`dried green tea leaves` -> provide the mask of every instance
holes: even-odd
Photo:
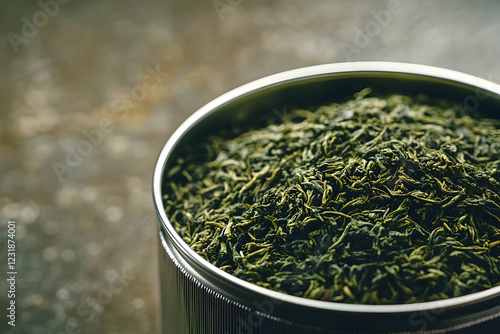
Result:
[[[215,265],[236,276],[264,287],[302,297],[339,302],[375,304],[416,303],[463,295],[500,285],[500,120],[475,118],[457,109],[421,104],[406,96],[392,95],[387,98],[367,97],[370,92],[367,88],[347,102],[320,107],[316,112],[297,110],[281,123],[246,132],[232,139],[213,137],[168,172],[164,200],[167,213],[176,230],[193,249]]]

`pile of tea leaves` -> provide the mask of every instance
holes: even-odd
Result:
[[[336,302],[375,304],[415,303],[464,295],[500,285],[500,120],[482,119],[450,105],[437,103],[428,105],[417,99],[399,95],[375,97],[365,89],[347,101],[324,106],[314,110],[296,109],[280,121],[249,131],[230,139],[214,136],[177,161],[177,165],[167,171],[164,198],[167,215],[176,230],[187,244],[214,265],[235,276],[263,287],[301,297]]]

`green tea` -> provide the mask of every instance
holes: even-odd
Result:
[[[346,101],[309,110],[295,109],[279,121],[232,136],[223,135],[211,136],[195,147],[166,172],[164,202],[169,219],[184,241],[209,262],[235,276],[263,287],[301,297],[336,302],[374,304],[415,303],[464,295],[500,285],[500,121],[463,111],[445,102],[399,95],[375,96],[368,87]]]

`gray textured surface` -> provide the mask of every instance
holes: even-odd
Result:
[[[384,27],[369,26],[374,19],[372,11],[387,10],[389,1],[220,1],[234,4],[220,18],[211,1],[73,1],[59,6],[56,13],[18,45],[9,41],[9,32],[23,37],[23,17],[30,21],[41,8],[37,1],[3,2],[0,6],[0,161],[0,279],[0,333],[100,333],[159,333],[159,306],[156,227],[151,195],[151,175],[156,157],[170,134],[192,112],[215,97],[239,85],[266,75],[293,68],[330,62],[369,60],[383,60],[419,63],[454,69],[500,82],[500,67],[497,62],[500,51],[500,4],[494,1],[403,1]],[[6,219],[16,219],[17,292],[16,297],[17,312],[16,327],[8,326],[6,316]],[[92,151],[62,171],[59,179],[53,168],[54,162],[66,165],[67,151],[75,148]],[[86,139],[84,132],[99,128],[102,121],[113,126],[94,138],[95,144],[80,144]],[[160,69],[156,82],[151,79],[145,96],[140,95],[149,69]],[[363,30],[373,28],[369,39],[357,40],[357,29]],[[130,107],[115,101],[133,93],[138,94],[128,102]],[[346,45],[357,49],[346,57]]]

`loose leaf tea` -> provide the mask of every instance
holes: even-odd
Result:
[[[394,95],[383,98],[371,96],[371,89],[365,89],[347,101],[310,110],[296,109],[279,123],[247,131],[232,138],[213,136],[190,153],[178,159],[177,164],[167,172],[164,201],[170,221],[186,243],[210,262],[230,274],[263,287],[301,297],[337,302],[375,304],[416,303],[464,295],[500,285],[500,120],[483,119],[442,102],[427,104],[408,96]]]

